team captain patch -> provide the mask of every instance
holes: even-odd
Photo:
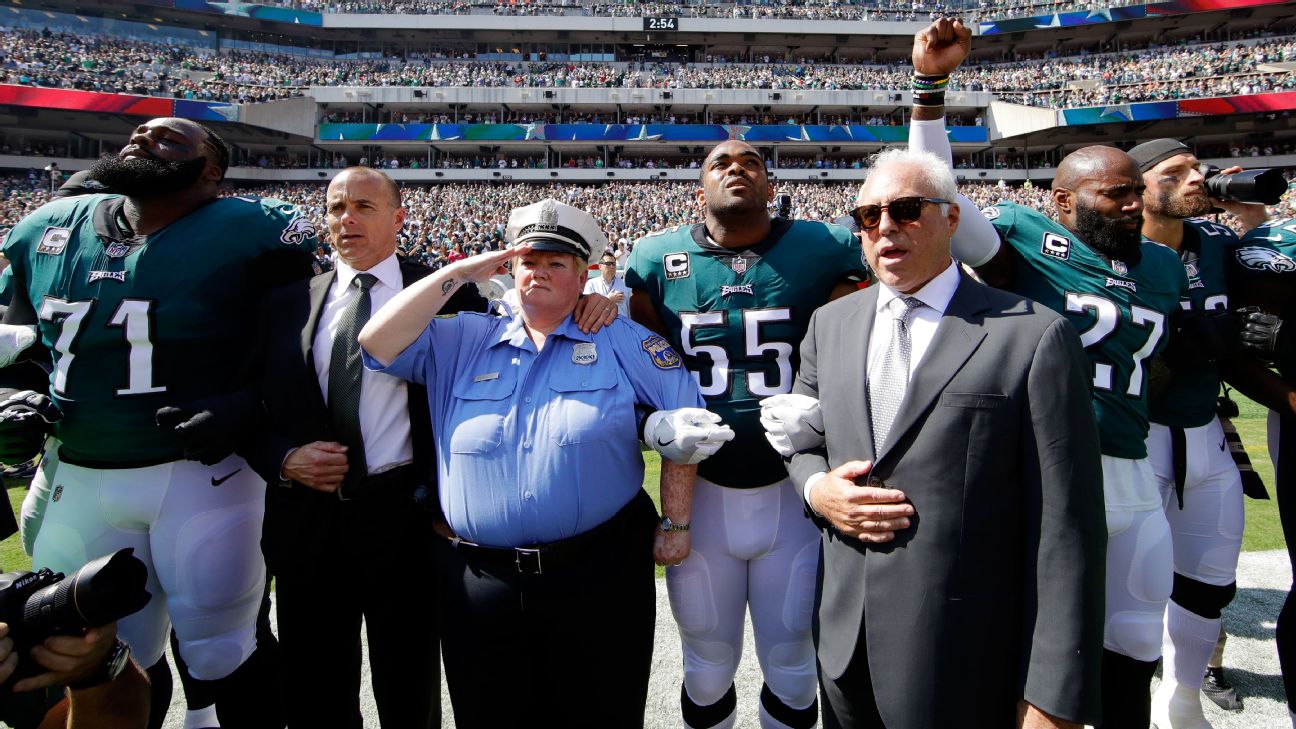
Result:
[[[660,336],[654,335],[642,341],[641,346],[644,351],[648,353],[653,363],[657,368],[665,370],[679,368],[681,364],[681,359],[668,342]]]

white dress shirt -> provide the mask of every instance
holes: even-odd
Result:
[[[413,449],[409,419],[407,384],[404,380],[363,368],[359,416],[369,474],[376,474],[413,461]],[[327,402],[332,343],[344,310],[361,291],[351,283],[358,272],[339,259],[336,263],[336,275],[320,315],[313,343],[313,359],[320,388]],[[377,311],[403,289],[403,281],[397,256],[393,254],[367,271],[378,279],[370,289],[371,312]]]
[[[959,267],[951,260],[947,268],[916,292],[908,295],[920,300],[924,304],[912,312],[909,319],[910,349],[909,375],[911,379],[934,339],[940,321],[960,282]],[[878,371],[893,333],[895,312],[904,310],[899,304],[892,306],[892,300],[905,295],[879,282],[874,321],[870,333],[867,357],[867,373]],[[819,472],[810,476],[806,481],[803,492],[805,500],[809,505],[811,489],[827,472]]]
[[[621,275],[614,274],[612,283],[606,282],[601,275],[588,279],[584,288],[583,294],[598,294],[609,298],[614,291],[623,293],[623,299],[618,305],[618,316],[629,316],[628,306],[631,294]]]

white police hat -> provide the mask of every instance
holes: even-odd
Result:
[[[525,243],[535,250],[560,252],[573,254],[586,261],[587,265],[597,263],[608,244],[607,238],[589,213],[552,199],[547,199],[540,202],[512,210],[505,234],[506,239],[513,248]]]

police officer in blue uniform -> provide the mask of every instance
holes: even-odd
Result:
[[[688,555],[693,464],[733,435],[706,411],[695,381],[667,341],[623,317],[593,334],[582,334],[571,317],[589,266],[601,256],[607,241],[589,214],[550,199],[514,210],[506,234],[514,248],[456,262],[401,293],[373,317],[361,334],[367,365],[426,386],[436,440],[441,502],[451,533],[437,545],[446,675],[458,727],[525,726],[539,716],[561,716],[564,726],[642,726],[656,620],[653,560],[677,564]],[[521,303],[516,316],[498,317],[469,313],[435,317],[447,297],[466,282],[483,280],[512,257]],[[693,446],[661,464],[662,520],[644,491],[638,407],[656,410],[652,440]]]

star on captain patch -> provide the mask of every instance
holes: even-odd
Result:
[[[642,341],[641,347],[650,357],[654,365],[659,369],[665,370],[679,368],[682,360],[668,342],[659,335],[653,335]]]

